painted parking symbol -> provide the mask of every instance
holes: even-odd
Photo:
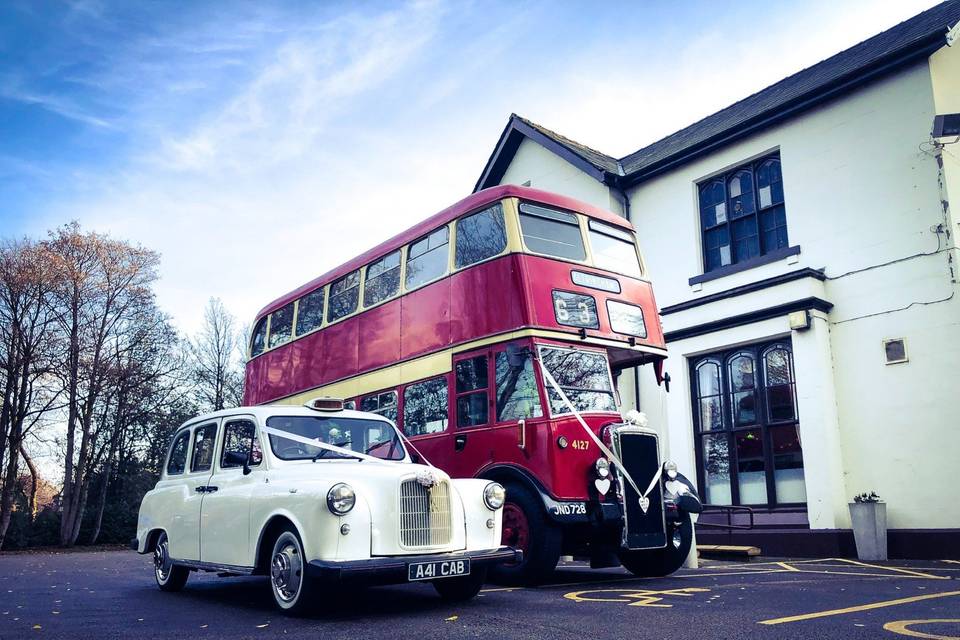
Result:
[[[603,589],[578,591],[565,594],[564,598],[577,602],[602,602],[625,603],[629,606],[669,608],[674,605],[664,601],[665,597],[677,596],[682,597],[690,597],[697,593],[708,593],[711,589],[692,587],[666,590],[630,589]]]
[[[928,619],[926,620],[905,620],[886,623],[883,628],[888,631],[904,636],[937,640],[960,640],[960,635],[942,635],[919,630],[916,628],[925,625],[930,625],[947,626],[960,632],[960,619]]]

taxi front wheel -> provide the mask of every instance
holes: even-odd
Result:
[[[449,578],[437,580],[432,583],[435,589],[442,599],[449,602],[459,602],[469,600],[477,595],[486,579],[487,571],[487,567],[480,567],[469,575],[461,577]]]
[[[290,526],[280,531],[273,544],[269,569],[271,592],[276,606],[284,613],[291,615],[303,615],[313,600],[315,595],[315,581],[306,575],[306,563],[302,543],[296,531]]]

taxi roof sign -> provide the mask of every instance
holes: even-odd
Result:
[[[321,411],[342,411],[344,408],[344,399],[327,396],[323,396],[311,400],[305,403],[304,406],[311,409]]]

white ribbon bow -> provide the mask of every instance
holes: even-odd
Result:
[[[660,479],[662,472],[662,464],[659,468],[645,491],[641,492],[638,486],[618,456],[603,443],[589,427],[540,359],[537,360],[545,379],[576,418],[589,437],[601,450],[607,457],[613,461],[639,497],[639,502],[644,513],[646,513],[649,502],[648,496]]]

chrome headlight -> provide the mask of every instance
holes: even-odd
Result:
[[[664,462],[663,469],[664,473],[669,480],[675,480],[678,474],[677,467],[676,463],[669,460]]]
[[[610,467],[609,462],[605,457],[601,457],[596,460],[595,465],[595,469],[597,476],[601,479],[607,478],[610,473]]]
[[[327,498],[327,505],[329,510],[335,515],[341,516],[347,514],[354,508],[356,500],[355,492],[349,484],[341,483],[337,483],[328,491]]]
[[[503,506],[505,499],[505,489],[500,483],[492,482],[485,487],[483,494],[484,501],[488,509],[495,511]]]

